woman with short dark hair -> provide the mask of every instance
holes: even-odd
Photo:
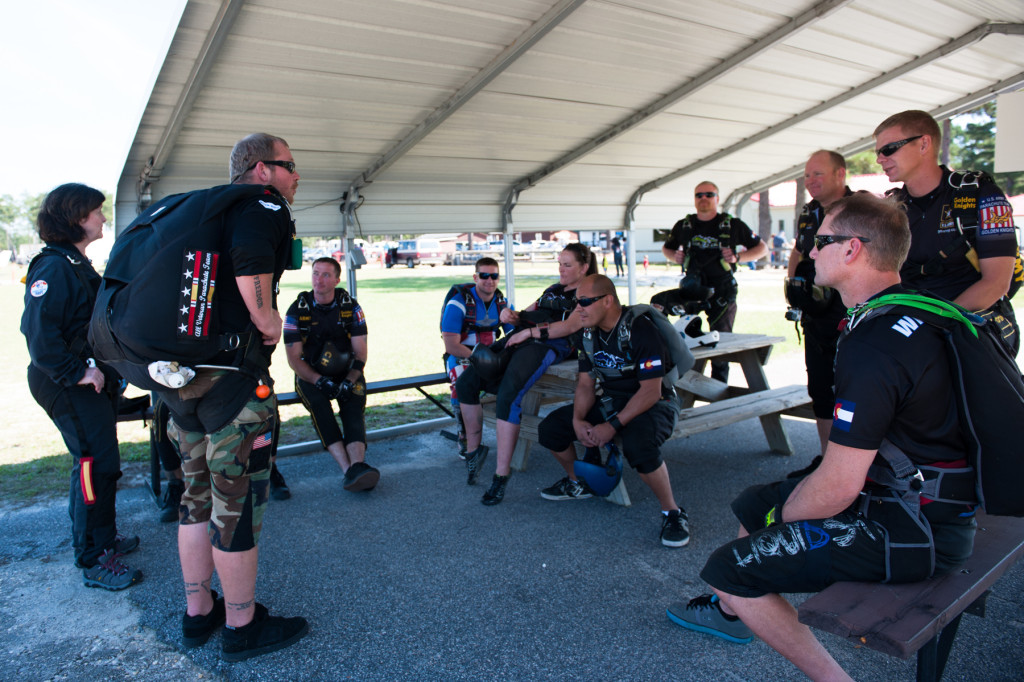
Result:
[[[31,360],[28,370],[28,382],[33,397],[57,426],[74,461],[71,477],[69,508],[76,567],[83,569],[84,585],[112,590],[124,589],[141,580],[141,572],[126,565],[120,557],[138,547],[139,538],[118,535],[115,519],[116,482],[121,475],[116,428],[116,407],[119,379],[114,371],[97,366],[87,340],[89,321],[101,279],[85,255],[86,246],[102,237],[104,193],[83,184],[72,183],[59,186],[45,198],[37,219],[38,232],[46,245],[29,265],[21,330],[26,339]]]

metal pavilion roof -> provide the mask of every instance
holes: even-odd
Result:
[[[712,179],[733,199],[795,175],[811,151],[823,147],[852,152],[869,146],[873,127],[891,113],[915,107],[945,117],[1024,85],[1024,0],[902,0],[896,9],[888,0],[473,0],[189,0],[124,165],[117,196],[118,228],[133,219],[141,194],[156,196],[227,182],[227,156],[234,141],[253,131],[267,131],[288,139],[302,176],[295,204],[300,234],[338,234],[342,227],[342,195],[362,201],[349,207],[363,234],[515,230],[622,229],[632,204],[636,228],[666,227],[691,205],[690,189],[701,179]]]

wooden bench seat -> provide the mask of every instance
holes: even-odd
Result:
[[[677,438],[712,430],[751,418],[780,413],[792,408],[805,404],[810,400],[805,386],[794,385],[773,389],[749,393],[681,410],[678,421],[671,438]]]
[[[1024,518],[986,516],[978,513],[978,527],[973,554],[963,567],[949,574],[917,583],[895,585],[868,583],[836,583],[805,601],[799,608],[799,620],[806,625],[842,636],[854,643],[903,659],[918,653],[917,680],[939,680],[963,612],[984,616],[984,601],[989,589],[1024,553]]]

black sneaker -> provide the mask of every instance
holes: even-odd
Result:
[[[661,532],[661,541],[664,546],[673,547],[681,547],[687,545],[690,539],[690,535],[688,527],[688,518],[684,510],[681,509],[662,514],[663,520]]]
[[[204,615],[190,616],[186,612],[182,618],[183,644],[186,648],[192,648],[205,644],[213,633],[225,623],[225,603],[223,597],[218,597],[216,591],[210,591],[214,603],[210,612]],[[256,608],[258,612],[261,608],[266,611],[265,607],[257,603]]]
[[[592,492],[587,485],[585,481],[575,481],[568,477],[564,477],[553,485],[541,491],[541,497],[545,499],[557,501],[586,499],[592,497]]]
[[[112,550],[108,550],[99,557],[97,564],[92,567],[83,569],[83,584],[88,587],[98,587],[113,591],[123,590],[141,581],[143,573],[137,569],[132,569],[121,560],[121,554]]]
[[[253,620],[247,625],[235,628],[225,626],[222,635],[222,659],[231,662],[239,661],[285,648],[295,643],[307,634],[309,630],[307,621],[301,617],[286,618],[277,616],[270,616],[265,608],[260,609],[258,604]]]
[[[180,501],[185,489],[184,482],[177,479],[172,479],[167,482],[162,500],[162,505],[160,511],[160,521],[166,523],[179,520],[179,511]]]
[[[363,491],[371,491],[377,484],[380,477],[380,472],[375,468],[363,462],[356,462],[350,466],[343,476],[343,489],[354,492]]]
[[[280,472],[275,463],[273,463],[270,475],[270,490],[272,498],[280,501],[289,499],[291,496],[290,490],[283,476]]]
[[[489,451],[489,447],[481,443],[476,450],[471,453],[467,453],[466,459],[467,477],[467,485],[474,485],[485,462]]]
[[[509,479],[509,475],[501,476],[494,474],[491,486],[483,496],[481,502],[485,505],[492,506],[500,503],[503,499]]]

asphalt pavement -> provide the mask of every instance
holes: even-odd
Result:
[[[180,619],[184,605],[174,525],[158,523],[156,505],[138,475],[121,487],[118,499],[119,524],[142,537],[142,548],[128,558],[145,572],[145,581],[118,595],[84,588],[71,563],[66,510],[60,501],[19,509],[0,509],[0,620],[0,680],[66,679],[387,680],[801,680],[800,672],[758,640],[743,646],[680,629],[665,617],[665,607],[706,591],[698,575],[709,552],[736,534],[736,524],[728,510],[729,500],[749,484],[776,479],[806,464],[818,446],[813,423],[787,419],[785,423],[798,454],[788,457],[769,453],[758,420],[749,420],[720,430],[667,443],[664,452],[677,498],[689,513],[692,539],[688,547],[670,550],[659,543],[660,518],[655,498],[631,470],[624,474],[633,505],[626,509],[599,499],[565,502],[544,501],[538,492],[561,477],[561,470],[543,448],[534,447],[527,471],[513,474],[504,503],[488,508],[479,502],[493,471],[494,432],[484,431],[493,452],[478,486],[466,486],[465,469],[451,442],[432,432],[371,443],[368,458],[383,474],[377,490],[354,494],[341,489],[341,472],[326,452],[282,459],[279,465],[292,490],[292,500],[269,503],[261,543],[257,598],[276,614],[306,616],[311,634],[286,650],[232,665],[219,660],[220,635],[201,648],[185,651],[180,644]],[[1024,675],[1024,566],[1019,564],[994,586],[985,617],[964,616],[945,680],[1020,680]],[[916,666],[824,634],[825,645],[854,678],[864,680],[913,680]]]

